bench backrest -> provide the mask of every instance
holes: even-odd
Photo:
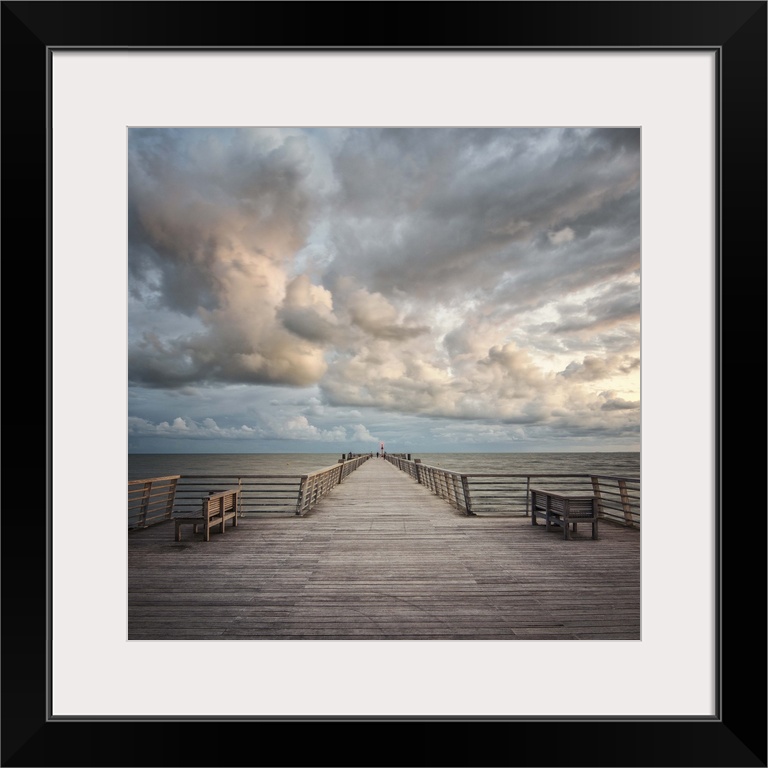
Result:
[[[237,509],[237,504],[240,493],[240,489],[224,491],[213,493],[203,500],[203,516],[208,518]]]
[[[586,511],[591,512],[593,508],[595,499],[592,497],[587,497],[583,498],[570,498],[569,503],[569,508],[571,512]],[[561,502],[561,509],[564,509],[564,502]]]
[[[535,507],[539,509],[546,509],[547,497],[549,497],[550,511],[561,514],[565,512],[566,497],[569,504],[569,509],[571,513],[580,512],[592,512],[595,505],[595,496],[565,496],[548,492],[538,489],[531,489],[531,493],[534,500]]]

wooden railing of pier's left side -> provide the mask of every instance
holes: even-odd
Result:
[[[334,466],[329,467],[301,476],[301,482],[296,509],[296,515],[303,515],[314,506],[337,485],[341,483],[363,463],[371,457],[368,453],[348,460],[341,460]]]
[[[176,490],[180,475],[175,475],[139,480],[128,481],[128,528],[143,528],[172,517],[175,500]]]
[[[367,454],[347,460],[340,460],[337,464],[303,475],[278,474],[262,475],[237,475],[215,474],[182,475],[128,481],[129,509],[129,528],[140,528],[169,519],[176,514],[185,515],[198,513],[205,498],[212,492],[238,490],[238,517],[279,514],[303,515],[371,456]]]

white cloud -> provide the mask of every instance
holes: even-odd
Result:
[[[629,429],[639,394],[640,157],[633,129],[606,131],[555,129],[331,129],[309,132],[291,129],[131,130],[130,134],[129,207],[130,330],[129,355],[131,434],[336,442],[344,440],[375,441],[380,425],[368,427],[372,413],[433,419],[488,420],[482,440],[519,440],[540,428],[577,436],[582,429]]]
[[[351,439],[355,441],[366,442],[377,442],[378,438],[371,434],[367,428],[362,424],[357,424],[352,426],[351,435]]]
[[[557,231],[551,231],[547,233],[549,241],[554,245],[560,245],[574,240],[575,234],[572,228],[567,226]]]

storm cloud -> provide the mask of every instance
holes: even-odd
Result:
[[[639,449],[640,303],[640,129],[542,128],[285,129],[241,128],[158,128],[129,130],[129,436],[134,450],[159,450],[166,434],[258,451],[271,439],[310,441],[314,447],[348,440],[356,450],[375,450],[376,441],[410,440],[446,450],[446,439],[496,446],[528,444],[564,450],[593,449],[598,435],[605,449]]]

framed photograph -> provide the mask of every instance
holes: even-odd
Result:
[[[725,297],[737,298],[741,327],[765,331],[766,241],[766,2],[573,2],[475,3],[4,2],[3,8],[5,233],[46,266],[46,513],[5,531],[3,765],[319,765],[766,766],[765,536],[750,516],[751,477],[764,474],[763,454],[743,447],[725,475],[723,415],[734,410],[722,373],[736,370],[724,355]],[[359,643],[268,644],[128,641],[123,497],[126,473],[128,134],[133,127],[403,127],[428,128],[627,128],[640,134],[642,149],[642,640],[629,642],[439,644],[385,643],[363,652]],[[399,725],[418,724],[420,734],[404,754],[402,738],[361,748],[353,732],[331,742],[297,738],[273,747],[272,738],[309,725]],[[328,45],[319,29],[339,14],[358,39]],[[198,665],[202,651],[221,654],[220,665]],[[552,230],[554,245],[574,234]],[[741,376],[742,401],[752,388]],[[746,262],[748,280],[734,271]]]

